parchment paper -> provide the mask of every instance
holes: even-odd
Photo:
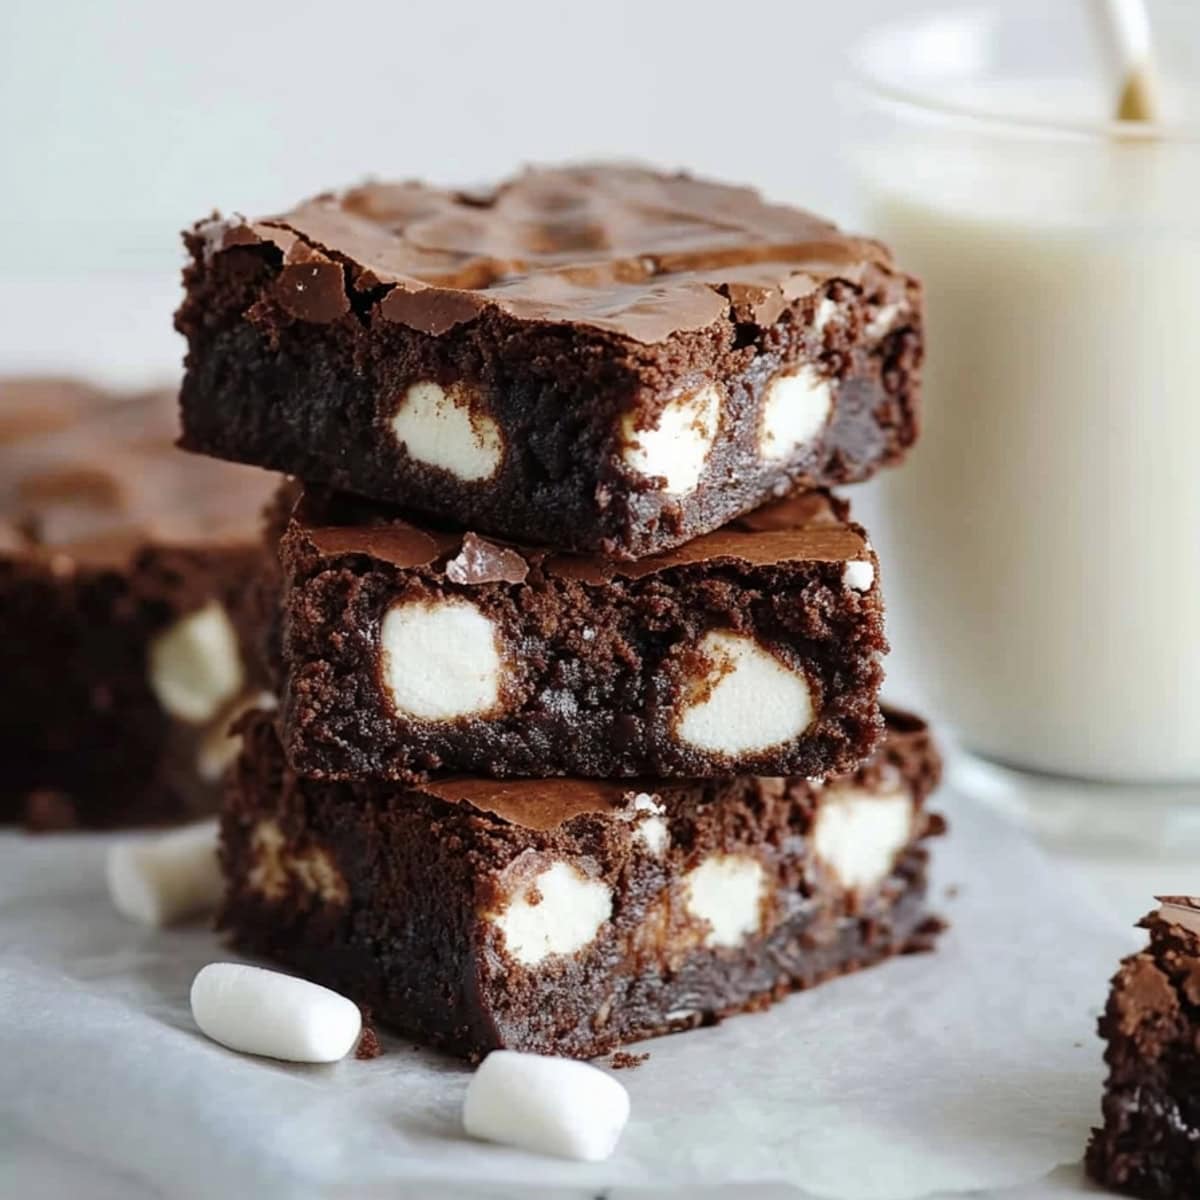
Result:
[[[721,1184],[740,1197],[805,1196],[884,1200],[1015,1187],[1021,1197],[1083,1192],[1076,1164],[1098,1107],[1102,1070],[1094,1023],[1117,959],[1131,945],[1128,933],[1102,919],[1059,867],[999,818],[943,793],[953,833],[937,845],[936,906],[953,923],[937,954],[905,958],[796,996],[769,1012],[645,1044],[650,1060],[618,1075],[631,1092],[633,1116],[613,1160],[600,1165],[566,1163],[470,1141],[460,1135],[459,1110],[469,1068],[385,1036],[383,1058],[318,1067],[292,1066],[236,1055],[199,1035],[187,1009],[189,983],[200,965],[231,956],[206,928],[151,932],[127,923],[109,908],[102,881],[107,837],[0,835],[0,1195],[57,1196],[56,1178],[94,1179],[96,1196],[242,1197],[561,1196],[704,1196]]]

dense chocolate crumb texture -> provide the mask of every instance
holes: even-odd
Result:
[[[530,170],[489,190],[457,192],[415,183],[377,183],[317,197],[276,218],[204,220],[185,236],[192,258],[177,324],[190,342],[182,398],[185,445],[515,538],[628,558],[670,549],[792,489],[857,481],[900,459],[916,437],[921,333],[921,291],[878,242],[847,235],[807,212],[763,201],[753,190],[629,166],[600,165]]]
[[[1148,948],[1123,960],[1098,1029],[1107,1044],[1105,1059],[1109,1069],[1103,1101],[1103,1127],[1094,1129],[1087,1153],[1087,1169],[1092,1178],[1111,1189],[1148,1200],[1178,1200],[1200,1196],[1200,897],[1162,896],[1158,907],[1139,922],[1150,933]]]
[[[0,625],[0,676],[6,681],[0,705],[0,818],[44,829],[176,819],[216,808],[218,773],[236,747],[225,734],[231,717],[260,692],[262,672],[250,651],[254,622],[247,603],[247,584],[263,555],[257,514],[277,484],[263,473],[186,456],[175,449],[176,411],[173,392],[110,393],[62,378],[0,379]]]
[[[301,778],[287,769],[271,717],[249,717],[222,824],[222,861],[229,888],[221,922],[241,950],[273,958],[368,1005],[374,1017],[404,1034],[472,1058],[498,1047],[585,1057],[607,1054],[623,1043],[713,1022],[736,1012],[760,1009],[789,992],[902,952],[930,949],[941,924],[925,910],[927,839],[944,827],[924,803],[939,779],[940,759],[921,720],[894,712],[880,750],[854,773],[824,781],[755,777],[674,783],[446,778],[407,788],[392,784],[333,783]]]
[[[818,776],[850,769],[873,749],[881,728],[877,699],[885,641],[875,555],[844,504],[823,493],[810,493],[767,507],[672,551],[633,562],[567,555],[413,523],[364,502],[310,493],[302,501],[280,547],[285,569],[283,727],[288,759],[299,773],[321,778],[418,780],[443,771],[500,776],[691,777],[749,773]]]

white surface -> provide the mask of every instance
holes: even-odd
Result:
[[[500,699],[503,667],[495,624],[468,600],[457,597],[441,600],[402,601],[389,609],[381,625],[380,638],[383,680],[397,712],[426,720],[445,720],[494,710]]]
[[[410,386],[390,422],[392,434],[412,459],[444,470],[461,480],[473,482],[490,479],[499,468],[503,455],[503,443],[499,428],[492,418],[481,412],[474,412],[461,393],[452,390],[449,394],[435,382],[423,381]]]
[[[621,1077],[632,1096],[633,1116],[614,1159],[600,1166],[567,1164],[462,1140],[459,1119],[469,1068],[387,1037],[381,1059],[300,1068],[233,1055],[198,1034],[187,1008],[188,987],[197,968],[225,955],[218,938],[201,928],[157,932],[138,929],[112,912],[103,894],[104,837],[0,837],[0,1136],[20,1152],[0,1157],[0,1194],[28,1195],[15,1182],[39,1177],[39,1160],[52,1181],[77,1169],[82,1183],[62,1196],[99,1195],[111,1179],[182,1200],[216,1195],[372,1197],[493,1195],[588,1200],[603,1188],[616,1200],[639,1195],[702,1197],[726,1183],[731,1196],[819,1196],[878,1200],[1029,1184],[1022,1197],[1077,1194],[1075,1167],[1059,1173],[1055,1191],[1032,1185],[1062,1164],[1076,1164],[1098,1108],[1102,1067],[1093,1025],[1118,956],[1138,943],[1129,925],[1146,907],[1139,879],[1118,914],[1073,889],[1069,874],[995,819],[945,796],[954,833],[939,849],[936,905],[953,923],[937,955],[906,958],[791,998],[769,1012],[646,1043],[650,1061]],[[1147,873],[1157,890],[1195,889],[1195,862]],[[1122,870],[1116,865],[1103,877],[1105,903],[1116,907]]]
[[[765,881],[764,869],[758,859],[744,855],[728,854],[714,854],[707,858],[685,876],[684,883],[687,908],[692,915],[706,922],[709,927],[704,936],[704,945],[730,947],[739,945],[746,937],[756,932],[762,924],[762,904]]]
[[[534,965],[553,955],[574,953],[588,945],[612,912],[612,893],[604,881],[588,878],[573,865],[556,861],[522,885],[503,910],[488,918],[504,933],[506,950],[518,961],[527,965]],[[531,903],[527,897],[532,888],[538,893],[537,903]]]
[[[849,785],[832,785],[823,792],[813,834],[813,845],[817,856],[833,869],[848,889],[868,889],[874,887],[890,874],[899,852],[909,841],[912,833],[913,801],[906,788],[887,796]]]
[[[700,479],[719,430],[723,393],[715,386],[708,386],[698,391],[681,396],[665,406],[652,428],[637,428],[633,413],[622,418],[623,461],[636,472],[649,478],[663,478],[665,492],[675,495],[684,495],[694,490]]]
[[[810,688],[803,674],[788,668],[749,636],[714,630],[701,639],[698,649],[710,667],[686,689],[676,725],[679,740],[697,748],[731,757],[774,746],[800,736],[813,720]]]
[[[469,1135],[539,1153],[592,1162],[606,1160],[612,1153],[630,1114],[629,1094],[616,1078],[588,1064],[565,1059],[496,1050],[483,1061],[469,1082],[463,1108],[463,1125]]]
[[[361,1016],[356,1005],[331,990],[280,972],[240,963],[216,962],[204,966],[196,975],[189,993],[193,1020],[206,1035],[227,1048],[243,1053],[300,1063],[321,1064],[339,1061],[353,1048],[361,1032]]]
[[[106,877],[110,898],[116,910],[131,920],[153,926],[163,926],[215,909],[222,896],[223,884],[217,853],[217,821],[210,820],[165,834],[122,839],[110,847],[106,864]]]
[[[768,461],[776,461],[792,457],[822,431],[832,410],[833,390],[830,381],[823,378],[810,365],[803,365],[796,370],[776,377],[768,386],[763,397],[759,436],[761,457]]]
[[[204,724],[213,719],[222,707],[234,698],[243,686],[244,674],[237,634],[223,605],[218,600],[211,600],[201,608],[175,621],[152,641],[149,648],[148,677],[152,691],[165,711],[180,720],[195,724]]]

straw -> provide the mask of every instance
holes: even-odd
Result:
[[[1161,110],[1157,74],[1155,70],[1151,28],[1144,0],[1092,0],[1092,7],[1115,68],[1120,88],[1116,114],[1118,120],[1136,122],[1155,122],[1161,118]]]

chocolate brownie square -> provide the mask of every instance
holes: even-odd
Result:
[[[632,559],[673,548],[792,490],[857,481],[902,458],[916,436],[922,317],[920,289],[878,242],[849,235],[804,211],[766,202],[749,189],[628,166],[601,165],[529,170],[487,191],[452,191],[414,183],[375,183],[309,200],[279,217],[202,221],[184,237],[191,256],[177,325],[189,343],[182,401],[185,447],[265,467],[510,538]]]
[[[634,562],[567,555],[412,521],[363,501],[308,492],[283,535],[283,731],[288,760],[299,773],[316,778],[418,780],[443,771],[496,776],[683,777],[742,774],[818,776],[851,769],[872,750],[881,729],[877,700],[885,641],[876,559],[861,528],[850,522],[845,504],[820,491],[769,506],[672,551]]]
[[[929,948],[940,924],[926,908],[927,839],[943,825],[924,805],[939,776],[939,757],[921,720],[895,712],[879,751],[855,772],[825,781],[752,777],[702,781],[616,783],[573,779],[498,781],[455,776],[417,785],[324,782],[298,777],[286,764],[271,714],[250,715],[222,821],[222,858],[228,890],[221,922],[241,951],[265,956],[352,997],[381,1021],[416,1039],[474,1059],[498,1047],[585,1058],[607,1053],[622,1043],[715,1022],[736,1012],[758,1010],[789,993],[902,952]]]
[[[1149,933],[1148,948],[1124,959],[1114,979],[1106,1009],[1098,1028],[1107,1045],[1105,1057],[1109,1070],[1103,1101],[1103,1126],[1093,1130],[1086,1161],[1091,1178],[1111,1189],[1148,1200],[1178,1200],[1200,1196],[1200,898],[1160,897],[1159,907],[1139,922]]]
[[[24,823],[37,829],[169,821],[212,811],[219,800],[218,776],[237,747],[227,734],[230,719],[262,692],[263,677],[250,583],[264,556],[258,513],[278,484],[261,472],[195,458],[175,450],[176,400],[173,392],[115,394],[63,379],[0,379],[0,674],[0,821]]]

